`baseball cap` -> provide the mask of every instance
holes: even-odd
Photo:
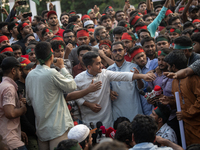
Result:
[[[19,57],[17,60],[20,62],[21,66],[22,67],[23,67],[28,70],[32,68],[32,67],[36,64],[32,62],[28,59],[23,57]]]
[[[84,27],[86,27],[88,25],[94,25],[94,22],[91,20],[89,20],[84,23]]]
[[[57,17],[57,13],[54,11],[52,10],[47,13],[47,18],[51,17],[50,16],[50,15],[55,14]]]
[[[2,61],[1,66],[1,67],[3,71],[6,70],[10,69],[14,67],[18,67],[16,66],[21,67],[21,65],[19,61],[14,57],[7,57]]]
[[[189,13],[195,10],[197,10],[198,12],[199,8],[193,5],[189,7]]]

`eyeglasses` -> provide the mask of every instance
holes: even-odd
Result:
[[[73,38],[75,36],[66,36],[63,38],[70,39],[68,38]]]
[[[117,49],[112,51],[113,53],[117,53],[117,52],[121,53],[124,49]]]

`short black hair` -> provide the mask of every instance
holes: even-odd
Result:
[[[0,28],[1,30],[4,26],[8,25],[8,22],[0,22]]]
[[[182,35],[190,34],[189,35],[191,36],[193,34],[193,30],[191,29],[186,29],[182,31]]]
[[[73,32],[71,33],[75,34],[73,33],[75,32],[70,29],[66,29],[63,33],[63,37],[65,33]]]
[[[35,40],[31,40],[28,45],[28,46],[31,45],[36,45],[38,42],[39,44],[39,42]]]
[[[155,120],[151,117],[146,115],[142,115],[138,114],[138,116],[137,114],[131,123],[132,124],[132,128],[134,136],[134,140],[136,143],[137,144],[145,142],[155,143],[154,142],[156,136],[157,126]]]
[[[104,20],[108,19],[112,20],[110,16],[106,15],[103,15],[100,19],[101,25],[103,21]]]
[[[128,147],[133,147],[129,144],[132,142],[132,127],[130,122],[128,121],[124,121],[120,123],[119,124],[117,130],[115,134],[115,139],[121,142],[126,143],[126,145],[130,146]]]
[[[44,18],[44,15],[49,12],[48,10],[44,10],[44,12],[43,10],[41,14],[42,18]]]
[[[32,36],[35,37],[34,34],[29,34],[25,36],[24,41],[26,44],[28,37]]]
[[[82,60],[84,64],[86,67],[90,65],[91,65],[91,67],[94,62],[94,60],[92,60],[96,58],[100,55],[96,52],[89,51],[91,52],[86,52],[88,53],[84,54]]]
[[[51,46],[53,50],[54,51],[58,49],[59,47],[59,45],[65,46],[64,47],[65,50],[66,45],[64,41],[58,40],[54,40],[50,42]]]
[[[144,1],[140,2],[138,5],[138,10],[140,6],[140,5],[145,4],[147,3]]]
[[[0,53],[0,65],[2,63],[3,59],[7,57],[8,56],[2,53]],[[0,67],[1,69],[1,65]]]
[[[115,45],[121,44],[123,47],[124,49],[124,45],[123,42],[120,41],[112,43],[111,48],[111,52],[113,47]]]
[[[38,26],[40,26],[42,24],[46,25],[42,22],[39,22],[35,27],[35,31],[39,31]]]
[[[183,26],[183,30],[184,30],[189,27],[191,26],[191,27],[195,28],[195,27],[192,22],[188,21],[186,22],[185,22]]]
[[[193,41],[200,43],[200,32],[198,32],[194,33],[191,37],[192,41],[195,42]]]
[[[118,22],[117,26],[121,26],[124,27],[128,22],[126,20],[122,20]]]
[[[130,120],[128,118],[124,117],[118,117],[117,120],[114,121],[114,125],[113,126],[116,131],[118,128],[118,126],[121,122],[126,121],[130,122]]]
[[[171,66],[175,65],[175,67],[179,70],[183,69],[187,67],[187,59],[184,53],[182,52],[184,51],[178,50],[174,50],[171,52],[166,56],[165,55],[164,61],[166,62]]]
[[[69,18],[69,14],[65,12],[61,13],[60,18],[60,22],[62,17],[62,16],[67,15]]]
[[[139,27],[145,26],[147,25],[143,22],[140,22],[136,24],[135,23],[134,28]]]
[[[144,22],[147,17],[151,17],[150,14],[147,14],[143,16],[143,17]]]
[[[171,23],[178,19],[180,20],[181,19],[177,16],[173,17],[170,17],[168,21],[168,24],[171,25],[173,24]]]
[[[155,6],[154,9],[155,10],[158,8],[162,8],[163,6],[159,4]]]
[[[72,15],[74,16],[70,16],[69,19],[68,23],[75,22],[76,22],[79,17],[80,19],[80,16],[78,15]]]
[[[116,10],[115,17],[116,18],[118,13],[123,12],[124,14],[124,11],[122,10],[118,10],[117,12]]]
[[[78,47],[77,51],[78,57],[80,53],[83,49],[84,50],[92,51],[92,47],[88,45],[82,45]]]
[[[37,43],[35,48],[35,52],[37,59],[40,59],[45,60],[51,52],[51,47],[50,43],[46,42],[42,42],[44,41]]]
[[[148,30],[144,29],[141,29],[137,31],[138,38],[140,39],[140,35],[142,32],[146,32],[151,36],[150,32]]]
[[[139,11],[137,10],[135,10],[130,13],[130,17],[131,17],[139,13]]]
[[[192,38],[190,38],[187,36],[181,36],[177,37],[174,41],[174,44],[177,44],[183,46],[191,46],[191,48],[193,43],[191,39]]]
[[[16,44],[12,44],[11,47],[13,50],[13,51],[18,50],[22,50],[22,47],[20,45]]]
[[[153,12],[149,13],[150,15],[151,16],[158,16]]]
[[[16,25],[16,24],[20,24],[16,22],[11,22],[10,24],[9,22],[8,29],[9,33],[11,29],[12,31],[13,29]]]
[[[162,118],[163,124],[164,124],[168,121],[171,111],[171,110],[170,106],[166,105],[161,104],[163,103],[158,103],[158,106],[161,112],[165,117],[166,118]],[[158,115],[158,117],[159,117],[159,116]]]
[[[66,139],[68,140],[64,140],[60,142],[59,143],[57,147],[57,148],[54,149],[56,150],[66,150],[71,148],[77,145],[78,143],[78,141],[74,139]]]
[[[115,37],[115,34],[122,34],[128,31],[127,30],[126,28],[121,26],[118,26],[113,29],[113,34]]]
[[[145,43],[146,42],[153,41],[155,44],[154,39],[155,38],[150,37],[146,37],[142,39],[141,43],[142,47]]]
[[[38,21],[36,22],[40,22],[42,18],[41,16],[34,16],[34,18]]]

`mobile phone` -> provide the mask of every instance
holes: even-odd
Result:
[[[31,11],[30,13],[27,13],[22,15],[24,19],[25,18],[33,16],[32,15]]]
[[[21,5],[26,5],[28,3],[25,1],[18,1],[18,4]]]

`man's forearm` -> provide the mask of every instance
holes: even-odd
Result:
[[[166,140],[163,144],[168,147],[170,147],[174,149],[175,150],[182,150],[184,149],[180,146],[168,140]]]
[[[177,72],[176,72],[178,80],[179,79],[181,79],[186,78],[186,77],[194,74],[194,72],[191,68],[187,67],[189,68],[182,69]]]
[[[70,93],[68,93],[65,99],[67,101],[75,100],[81,98],[90,93],[89,89],[87,88],[79,91],[74,91]]]

